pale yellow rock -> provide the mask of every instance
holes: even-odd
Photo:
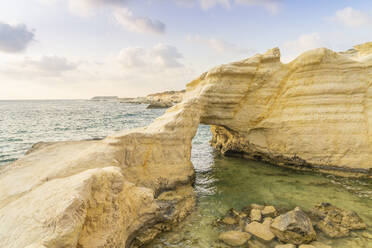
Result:
[[[239,231],[228,231],[223,233],[222,232],[219,236],[219,239],[223,241],[225,243],[231,246],[240,246],[246,243],[251,237],[251,235],[247,233]]]
[[[261,210],[261,214],[265,217],[267,216],[271,216],[272,217],[276,215],[276,210],[274,206],[265,206],[263,210]]]
[[[213,137],[212,144],[223,153],[243,153],[245,157],[265,160],[277,165],[297,166],[301,168],[312,166],[321,170],[331,171],[335,169],[366,174],[372,167],[372,87],[372,58],[369,45],[363,45],[349,52],[337,53],[324,48],[307,51],[289,64],[280,63],[280,50],[275,48],[247,59],[213,68],[188,84],[182,102],[168,109],[165,114],[147,127],[119,132],[102,140],[47,143],[36,144],[26,156],[0,170],[0,247],[15,248],[31,246],[60,247],[95,247],[129,245],[141,229],[151,226],[161,214],[162,203],[156,199],[163,190],[174,189],[181,185],[191,185],[194,177],[194,170],[190,161],[192,140],[200,123],[212,125]],[[180,192],[179,206],[190,209],[193,204],[180,198],[189,197]],[[189,211],[177,211],[182,217]]]
[[[275,235],[270,231],[270,227],[269,224],[264,223],[264,224],[254,221],[246,225],[245,229],[244,229],[245,231],[250,233],[256,237],[262,240],[266,241],[270,241],[274,239],[275,237]]]
[[[250,205],[252,209],[258,209],[263,210],[265,206],[257,204],[254,204],[254,203]]]
[[[262,219],[261,210],[257,209],[251,209],[250,216],[251,221],[256,221],[260,222]]]

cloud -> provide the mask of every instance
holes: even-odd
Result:
[[[202,9],[206,10],[218,5],[219,5],[225,8],[230,8],[231,4],[230,5],[230,0],[171,0],[178,4],[191,7],[192,6],[199,5]]]
[[[120,51],[118,57],[118,61],[123,65],[127,67],[136,67],[145,66],[146,64],[146,52],[143,48],[137,47],[129,47]]]
[[[182,58],[183,57],[181,53],[180,54],[176,47],[160,43],[154,46],[151,52],[151,56],[155,57],[154,58],[155,63],[161,66],[170,68],[175,67],[181,67],[183,66],[178,60]]]
[[[78,64],[71,62],[67,59],[63,57],[53,56],[44,56],[39,59],[27,59],[23,62],[21,64],[22,66],[35,71],[43,73],[47,76],[57,76],[61,75],[61,73],[74,70],[78,68]]]
[[[360,27],[365,26],[372,23],[372,18],[368,15],[362,11],[356,10],[350,7],[346,7],[346,8],[336,11],[335,15],[329,19],[340,24],[346,27],[352,28],[356,28]]]
[[[243,54],[250,53],[254,52],[256,50],[243,48],[236,45],[228,42],[221,39],[215,38],[206,38],[199,35],[194,35],[196,36],[189,36],[186,38],[190,41],[199,43],[204,45],[216,52],[221,53]]]
[[[6,52],[9,53],[16,53],[24,51],[28,46],[34,39],[34,31],[27,28],[26,25],[22,24],[12,25],[5,23],[1,23],[0,21],[0,51]]]
[[[150,67],[155,68],[169,68],[184,67],[179,61],[183,57],[176,47],[161,43],[159,43],[152,48],[148,51],[142,48],[138,47],[129,47],[122,50],[119,54],[117,58],[120,64],[121,64],[128,68],[133,68],[142,69]]]
[[[280,6],[282,1],[280,0],[235,0],[236,5],[237,4],[251,6],[257,6],[265,8],[268,11],[272,14],[276,14],[279,12]]]
[[[125,8],[119,8],[114,10],[114,16],[117,22],[127,30],[139,33],[165,34],[165,24],[157,20],[152,20],[148,18],[144,17],[138,17],[134,16],[132,12],[129,10]]]
[[[79,15],[86,16],[92,14],[97,9],[103,7],[124,7],[128,1],[129,0],[69,0],[69,7],[71,11],[72,12]]]
[[[304,34],[298,37],[298,39],[284,43],[281,47],[283,56],[282,59],[283,62],[288,62],[292,60],[302,53],[308,50],[317,48],[325,46],[325,44],[318,33],[311,33],[309,34]]]

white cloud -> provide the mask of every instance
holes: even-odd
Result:
[[[302,53],[308,50],[317,48],[325,46],[325,44],[318,33],[309,33],[311,34],[305,34],[301,35],[298,39],[284,43],[281,47],[282,53],[285,56],[281,57],[283,62],[288,62],[292,60]]]
[[[6,52],[9,53],[15,53],[24,51],[28,46],[34,39],[34,31],[27,28],[26,25],[22,24],[12,25],[5,23],[1,23],[0,21],[0,51]]]
[[[95,60],[89,60],[76,58],[52,56],[46,56],[39,58],[25,58],[14,57],[9,61],[2,63],[0,67],[0,82],[4,83],[0,92],[0,98],[9,99],[34,98],[48,98],[52,99],[63,98],[89,98],[95,95],[115,95],[126,97],[142,96],[152,93],[167,90],[173,90],[183,89],[188,82],[195,78],[198,74],[191,67],[181,64],[182,55],[175,47],[161,43],[151,48],[131,47],[123,49],[118,55],[113,57],[109,56]]]
[[[178,60],[182,58],[183,57],[181,53],[180,54],[176,47],[160,43],[154,46],[151,52],[151,56],[153,57],[156,64],[165,67],[173,68],[176,67],[181,67],[183,66]]]
[[[248,49],[240,47],[232,43],[230,43],[221,39],[210,37],[212,38],[206,38],[199,35],[195,35],[193,36],[189,36],[186,38],[190,41],[199,43],[204,45],[216,52],[221,53],[243,54],[251,53],[255,51],[252,49]]]
[[[122,64],[127,67],[138,67],[146,65],[146,50],[140,47],[129,47],[120,51],[118,57],[118,61]]]
[[[333,21],[343,25],[347,27],[354,28],[361,27],[372,23],[372,17],[363,12],[358,10],[356,10],[350,7],[345,8],[337,11],[334,16],[330,18]]]
[[[85,16],[94,13],[95,10],[102,7],[123,7],[129,1],[125,0],[69,0],[69,7],[71,11],[72,12],[76,14]]]
[[[279,12],[280,6],[282,1],[280,0],[235,0],[235,3],[238,4],[250,6],[257,6],[265,8],[268,11],[273,14],[275,14]]]
[[[161,34],[165,33],[165,24],[157,20],[152,20],[148,18],[144,17],[138,17],[134,16],[132,12],[129,10],[125,8],[119,8],[114,10],[114,16],[117,22],[126,29],[133,32],[142,33],[146,33]]]
[[[188,6],[193,6],[197,4],[198,5],[203,9],[206,10],[219,5],[225,8],[230,8],[230,0],[171,0],[181,5]]]
[[[177,49],[177,48],[163,43],[159,43],[152,48],[148,51],[142,48],[138,47],[129,47],[122,50],[119,54],[117,58],[120,64],[124,65],[125,67],[130,68],[144,69],[150,67],[155,68],[169,68],[184,67],[179,61],[183,56]]]
[[[71,71],[77,69],[78,65],[75,63],[71,62],[67,59],[63,57],[53,56],[44,56],[39,59],[26,59],[22,64],[24,67],[28,67],[37,71],[44,73],[45,75],[52,76],[58,76],[62,73],[67,71]]]

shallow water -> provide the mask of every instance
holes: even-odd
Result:
[[[226,247],[218,239],[218,234],[223,231],[214,225],[215,220],[225,215],[230,208],[240,209],[252,203],[267,204],[290,210],[299,205],[306,212],[317,203],[328,202],[341,208],[353,210],[359,214],[367,224],[372,225],[372,181],[370,180],[344,178],[328,175],[305,172],[295,171],[270,165],[264,163],[236,158],[226,158],[213,153],[213,149],[209,146],[210,132],[208,126],[201,126],[193,143],[192,160],[196,170],[196,183],[195,187],[198,194],[198,204],[195,212],[171,232],[162,234],[147,247],[159,248],[172,247],[184,248],[189,247]],[[334,247],[364,247],[368,248],[372,247],[372,241],[362,237],[360,231],[353,234],[357,237],[330,240],[318,234],[318,240]],[[372,232],[371,227],[368,231]]]
[[[309,210],[314,205],[321,202],[329,202],[342,208],[356,211],[364,220],[367,224],[372,225],[372,181],[368,180],[342,178],[334,176],[289,170],[258,162],[234,158],[226,158],[215,154],[209,143],[211,136],[209,127],[201,124],[193,141],[192,159],[196,172],[196,180],[195,187],[198,197],[198,204],[195,212],[171,232],[162,234],[147,247],[159,248],[180,247],[224,247],[217,239],[221,230],[212,225],[215,220],[225,214],[228,209],[233,208],[239,209],[252,203],[264,204],[265,203],[289,209],[299,206],[305,210]],[[0,166],[15,160],[21,156],[35,143],[41,141],[76,140],[102,138],[116,131],[136,127],[145,126],[164,113],[165,109],[146,109],[146,105],[139,105],[110,102],[74,101],[0,101]],[[372,243],[365,238],[359,237],[361,232],[356,232],[357,237],[344,239],[328,240],[321,236],[318,238],[325,243],[329,243],[334,247],[361,247],[372,248]]]

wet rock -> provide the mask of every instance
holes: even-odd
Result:
[[[260,222],[262,218],[261,211],[262,210],[256,209],[252,209],[250,213],[250,215],[251,221],[255,221]]]
[[[264,206],[263,205],[255,204],[254,203],[250,205],[251,209],[256,209],[263,210],[264,208]]]
[[[275,248],[296,248],[296,245],[290,244],[285,244],[281,245],[276,245]]]
[[[316,239],[316,235],[311,221],[302,210],[297,206],[295,209],[277,217],[274,220],[270,227],[271,231],[277,236],[280,241],[287,243],[292,243],[298,245],[305,243],[308,243]]]
[[[304,244],[299,246],[298,248],[332,248],[331,246],[323,244],[324,243],[318,242],[313,242],[309,244]]]
[[[149,105],[148,104],[147,109],[151,109],[164,108],[168,108],[173,106],[174,104],[171,102],[155,101],[151,101]]]
[[[249,240],[248,243],[248,247],[251,248],[266,248],[268,247],[257,240]]]
[[[271,217],[266,217],[263,222],[263,224],[268,226],[269,228],[271,224],[272,224],[273,220]]]
[[[238,223],[238,222],[235,218],[228,216],[226,218],[225,216],[222,220],[222,223],[228,225],[234,225]]]
[[[316,248],[332,248],[332,246],[327,245],[317,241],[314,241],[310,243],[310,245]]]
[[[369,232],[364,232],[363,231],[362,236],[368,239],[372,239],[372,234]]]
[[[271,232],[269,224],[262,224],[258,222],[254,222],[247,224],[244,230],[250,233],[256,237],[264,241],[270,241],[274,239],[275,237],[275,235]]]
[[[251,237],[251,235],[247,233],[238,231],[229,231],[227,232],[222,233],[219,235],[219,239],[223,241],[225,243],[232,246],[240,246],[246,243]]]
[[[356,230],[365,229],[366,225],[360,217],[353,211],[344,210],[334,206],[328,203],[322,203],[315,206],[311,211],[311,213],[315,220],[316,227],[318,228],[328,236],[332,238],[348,236],[351,230]]]
[[[266,206],[262,209],[264,210],[261,210],[261,214],[265,217],[275,217],[277,212],[277,211],[274,206]]]

